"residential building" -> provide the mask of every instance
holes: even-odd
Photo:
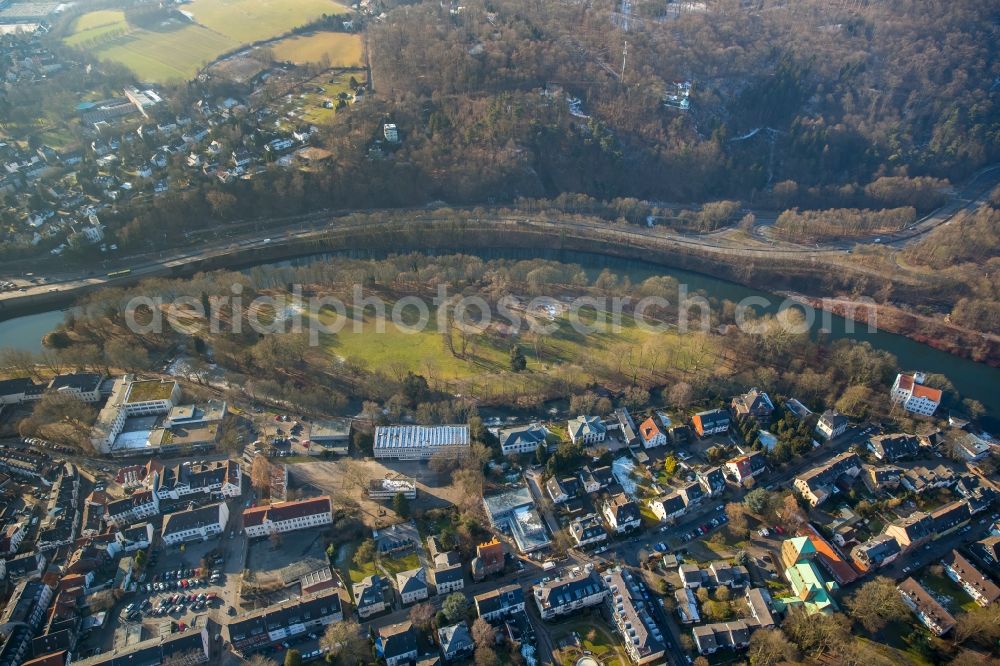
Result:
[[[874,454],[877,459],[888,462],[893,462],[918,455],[919,447],[919,438],[914,435],[899,433],[898,434],[880,435],[871,437],[868,442],[868,449]]]
[[[603,602],[608,593],[599,575],[591,571],[577,571],[561,578],[541,582],[532,587],[535,601],[542,619],[547,620],[572,613],[583,608],[597,605]]]
[[[464,589],[464,574],[460,557],[456,551],[449,551],[436,554],[433,559],[434,565],[433,576],[436,594],[441,595]]]
[[[104,519],[110,525],[120,527],[143,521],[159,514],[159,499],[157,495],[149,491],[135,493],[127,498],[110,502],[106,506]]]
[[[699,437],[705,437],[728,432],[730,425],[730,419],[729,415],[725,410],[715,409],[697,413],[692,418],[692,424]]]
[[[682,624],[686,624],[697,623],[701,621],[696,598],[692,589],[685,587],[675,590],[676,609],[679,619]]]
[[[549,431],[539,423],[531,423],[531,424],[501,429],[497,433],[503,455],[534,454],[540,444],[545,444]]]
[[[954,549],[942,559],[945,573],[955,582],[961,586],[980,606],[986,607],[1000,598],[1000,588],[975,567],[970,561]]]
[[[691,482],[680,487],[677,492],[684,502],[685,506],[689,508],[700,503],[706,496],[704,489],[698,482]]]
[[[933,468],[921,466],[915,466],[904,471],[899,482],[909,491],[920,494],[930,490],[949,487],[955,484],[958,478],[950,468],[944,465],[939,465]]]
[[[40,627],[53,597],[53,589],[45,583],[36,579],[27,579],[19,582],[14,588],[0,616],[0,634],[21,623],[33,631]]]
[[[922,385],[926,376],[920,372],[912,374],[898,374],[894,382],[890,395],[892,402],[900,404],[908,411],[918,414],[930,416],[935,412],[942,399],[942,391]]]
[[[278,503],[264,506],[245,509],[243,514],[244,533],[251,538],[332,524],[332,504],[329,495],[304,500]]]
[[[968,500],[957,500],[944,505],[930,513],[931,529],[936,539],[954,531],[965,524],[972,518]]]
[[[637,440],[637,430],[636,425],[627,408],[623,407],[616,409],[614,413],[619,425],[619,431],[621,432],[623,441],[630,446]]]
[[[570,522],[569,530],[577,546],[586,546],[604,542],[607,538],[607,534],[604,527],[599,518],[596,514],[592,513],[575,519]]]
[[[903,552],[919,547],[928,541],[933,535],[933,523],[929,513],[917,511],[904,518],[889,523],[884,530],[885,534],[895,539]]]
[[[752,616],[759,628],[769,628],[773,627],[777,624],[774,618],[774,605],[769,591],[765,588],[755,588],[747,587],[745,594],[745,600]]]
[[[587,445],[605,441],[607,431],[606,427],[599,417],[595,416],[579,416],[574,419],[569,420],[567,426],[570,438],[574,444],[580,444]]]
[[[282,641],[312,633],[322,634],[326,626],[344,619],[339,589],[330,588],[242,614],[230,621],[227,626],[228,638],[234,650],[244,657]]]
[[[612,471],[611,467],[607,466],[592,469],[585,465],[577,475],[583,487],[584,492],[590,494],[598,492],[612,483],[613,479]]]
[[[857,454],[849,451],[838,455],[825,464],[812,469],[794,478],[793,486],[808,503],[814,507],[822,503],[832,494],[837,492],[836,483],[843,477],[855,478],[861,472],[861,461]]]
[[[408,664],[416,660],[418,654],[416,636],[409,621],[399,623],[379,628],[376,640],[376,651],[385,661],[387,666],[398,666],[402,664]]]
[[[210,641],[207,627],[189,629],[185,632],[161,635],[81,660],[73,659],[72,664],[79,666],[97,666],[154,665],[169,663],[173,666],[195,666],[209,661]]]
[[[603,572],[603,579],[608,592],[605,598],[606,610],[611,619],[611,623],[620,637],[625,650],[632,662],[639,665],[654,662],[663,658],[666,651],[666,644],[661,630],[650,613],[644,598],[643,582],[626,570],[617,567]]]
[[[383,129],[383,134],[386,141],[390,143],[394,144],[399,142],[398,127],[393,123],[385,123]],[[388,665],[392,666],[392,664]]]
[[[896,587],[903,601],[924,625],[937,636],[941,636],[949,632],[955,625],[955,619],[928,591],[910,576]]]
[[[647,449],[667,445],[667,435],[662,429],[653,417],[649,417],[639,425],[639,434],[643,447]]]
[[[466,623],[461,623],[444,627],[437,630],[438,640],[443,659],[447,662],[470,658],[475,650],[475,646]]]
[[[903,470],[895,466],[878,466],[864,465],[862,469],[861,479],[868,490],[873,493],[878,493],[883,492],[888,489],[893,490],[899,487],[902,478]]]
[[[386,600],[386,593],[389,588],[387,581],[381,575],[372,575],[353,585],[352,590],[357,613],[360,619],[365,619],[388,608],[392,605]]]
[[[691,631],[699,654],[705,655],[712,654],[721,649],[743,649],[748,646],[751,633],[751,629],[747,622],[740,620],[718,623],[696,627]]]
[[[118,531],[115,535],[115,540],[122,552],[129,553],[148,548],[153,541],[154,529],[150,523],[142,523]]]
[[[497,622],[525,610],[525,600],[523,590],[518,584],[510,584],[474,596],[474,603],[478,616],[490,622]]]
[[[952,448],[956,452],[965,460],[971,462],[977,462],[989,455],[992,446],[996,446],[996,442],[984,434],[969,433],[967,432],[959,436],[953,443]]]
[[[765,425],[769,422],[774,411],[774,405],[766,392],[760,391],[755,388],[751,388],[747,393],[737,396],[732,399],[731,406],[733,412],[738,418],[743,417],[750,417]]]
[[[104,374],[94,373],[75,373],[71,374],[56,375],[49,383],[46,390],[52,392],[71,395],[82,402],[91,403],[97,402],[101,399],[100,388],[104,378]]]
[[[148,463],[144,484],[149,489],[155,492],[161,500],[172,499],[176,500],[192,495],[214,495],[228,498],[239,497],[242,492],[242,469],[239,461],[233,460],[194,463],[186,462],[176,466],[166,467],[154,460]]]
[[[680,564],[678,567],[678,574],[683,587],[686,589],[698,589],[707,583],[707,574],[696,564]]]
[[[553,502],[557,504],[562,503],[576,496],[580,488],[578,480],[574,477],[566,477],[562,479],[558,479],[553,476],[546,483],[546,490]]]
[[[746,479],[754,478],[766,470],[766,458],[764,454],[758,451],[754,451],[748,454],[740,456],[726,462],[725,465],[725,470],[727,474],[735,479],[737,483],[743,483]]]
[[[639,527],[641,523],[641,514],[638,506],[623,493],[617,493],[605,501],[602,507],[602,512],[610,527],[617,533],[625,532]]]
[[[416,425],[379,426],[375,430],[373,451],[376,459],[425,460],[438,453],[458,456],[469,451],[470,446],[469,427],[465,425],[420,426]]]
[[[710,497],[714,497],[723,493],[726,488],[726,482],[724,473],[719,466],[712,467],[700,470],[696,474],[696,478],[704,490]]]
[[[849,420],[845,416],[834,410],[828,410],[823,412],[819,419],[815,431],[825,440],[831,440],[843,434],[847,429],[849,425]]]
[[[675,492],[650,500],[649,503],[650,511],[662,522],[672,522],[684,514],[686,510],[686,506],[683,499],[679,493]]]
[[[224,502],[195,508],[170,514],[163,520],[162,537],[165,544],[171,546],[192,541],[205,541],[211,537],[220,535],[225,529],[229,515],[228,505]]]
[[[889,534],[880,534],[863,543],[856,545],[851,552],[852,561],[858,569],[864,572],[874,571],[894,561],[902,551],[895,537]]]
[[[426,571],[422,566],[418,568],[401,572],[396,575],[396,581],[402,604],[406,605],[414,603],[428,598],[429,594]]]
[[[724,586],[733,589],[741,589],[747,586],[750,580],[748,571],[743,565],[732,565],[723,561],[714,561],[709,566],[707,573],[707,583],[709,587],[717,587]]]

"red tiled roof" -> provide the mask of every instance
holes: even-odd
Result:
[[[855,581],[859,576],[858,572],[847,562],[843,559],[830,543],[823,538],[812,526],[808,525],[803,531],[803,536],[808,536],[816,551],[819,560],[835,578],[839,584],[844,585]]]
[[[923,398],[936,402],[940,402],[942,397],[942,390],[932,388],[918,384],[913,386],[912,394],[914,397]]]
[[[651,440],[662,432],[652,417],[648,417],[640,426],[640,433],[645,441],[649,441]]]

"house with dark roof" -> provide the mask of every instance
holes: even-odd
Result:
[[[849,425],[849,420],[845,416],[834,410],[826,410],[820,417],[817,423],[815,430],[824,440],[831,440],[843,434],[847,429]]]
[[[504,455],[534,454],[540,444],[545,444],[549,431],[539,423],[530,424],[497,430],[497,436],[500,442],[501,450]]]
[[[543,580],[532,588],[535,601],[542,619],[547,620],[572,613],[580,609],[601,604],[608,592],[597,572],[579,571],[562,577],[547,581]]]
[[[171,546],[192,541],[205,541],[214,536],[218,536],[224,531],[228,521],[229,511],[227,503],[221,502],[170,514],[164,520],[161,535],[165,544]]]
[[[635,423],[627,408],[622,407],[614,411],[615,418],[618,422],[622,438],[627,445],[631,445],[637,440],[637,428]]]
[[[389,584],[382,576],[374,574],[353,585],[352,589],[356,611],[360,619],[364,619],[391,607],[391,602],[387,600],[387,594],[390,590]]]
[[[337,588],[328,588],[261,609],[251,611],[231,620],[227,627],[229,640],[235,650],[244,656],[252,654],[277,642],[302,637],[312,632],[322,634],[327,625],[343,620],[343,612],[340,594]]]
[[[888,524],[884,530],[885,534],[894,538],[904,552],[922,545],[933,537],[933,524],[930,515],[925,512],[917,511],[904,518],[899,519]]]
[[[734,413],[738,418],[745,417],[750,417],[765,425],[769,422],[774,411],[774,406],[767,393],[752,387],[747,393],[736,396],[732,399],[731,406]]]
[[[955,619],[928,591],[910,576],[896,587],[904,603],[931,632],[938,636],[948,633],[955,625]]]
[[[948,467],[944,465],[938,465],[932,468],[921,466],[915,466],[906,470],[901,477],[900,482],[906,489],[918,494],[931,490],[950,487],[957,482],[958,476]]]
[[[857,477],[861,470],[861,460],[856,453],[849,451],[836,456],[824,464],[813,468],[795,477],[793,484],[794,488],[811,506],[815,507],[822,503],[832,494],[838,491],[836,485],[841,479]]]
[[[871,437],[868,442],[868,449],[874,454],[877,459],[887,462],[893,462],[918,455],[920,445],[918,436],[902,433],[879,435]]]
[[[606,439],[607,429],[599,416],[584,416],[582,415],[568,421],[567,428],[571,439],[574,444],[580,444],[587,445],[602,442]]]
[[[462,622],[457,624],[444,627],[437,630],[438,640],[443,659],[447,662],[469,658],[476,649],[466,623]]]
[[[580,488],[579,480],[572,476],[559,479],[553,476],[546,483],[546,490],[553,502],[557,504],[565,502],[571,498],[576,496]]]
[[[730,425],[730,416],[725,410],[717,409],[697,413],[692,418],[692,425],[699,437],[705,437],[728,432]]]
[[[683,500],[687,509],[700,503],[706,496],[704,489],[698,482],[691,482],[679,488],[677,492]]]
[[[598,516],[594,512],[584,516],[576,518],[570,522],[569,530],[575,541],[577,546],[586,546],[602,542],[607,539],[607,533]]]
[[[683,499],[679,493],[675,492],[666,495],[649,500],[649,507],[653,514],[662,522],[671,522],[675,520],[686,512],[686,505]]]
[[[92,403],[97,402],[101,399],[100,388],[104,378],[104,374],[92,373],[74,373],[70,374],[57,375],[48,383],[47,391],[70,395],[83,402]]]
[[[158,636],[130,645],[81,660],[74,659],[72,663],[79,666],[141,666],[169,663],[181,666],[192,666],[209,661],[210,645],[207,627],[202,628]]]
[[[490,622],[497,622],[516,613],[524,611],[525,601],[523,590],[518,584],[510,584],[474,596],[474,603],[478,616]]]
[[[397,588],[400,595],[401,601],[405,606],[428,598],[429,592],[427,582],[426,570],[422,567],[401,572],[396,575]]]
[[[641,523],[641,514],[638,506],[623,493],[618,493],[607,499],[602,506],[602,512],[612,530],[619,533],[638,528]]]
[[[931,523],[931,527],[936,539],[953,531],[966,524],[971,518],[971,511],[967,500],[959,500],[949,503],[935,510],[930,513]]]
[[[902,551],[895,537],[889,534],[880,534],[863,543],[856,545],[851,551],[852,560],[856,567],[863,572],[873,571],[894,561]]]
[[[892,465],[882,466],[863,465],[862,470],[861,478],[866,488],[873,493],[878,493],[898,488],[900,484],[903,472],[900,468]]]
[[[378,655],[384,659],[387,666],[397,666],[415,661],[418,655],[416,635],[409,620],[400,623],[378,628],[375,646]]]
[[[953,549],[942,560],[946,575],[963,588],[980,606],[985,607],[1000,599],[1000,587],[987,577],[959,552]]]
[[[720,467],[716,466],[700,470],[696,474],[696,478],[704,490],[710,497],[714,497],[724,492],[726,488],[726,482],[724,473]]]
[[[735,479],[737,483],[742,483],[748,479],[753,478],[766,471],[766,457],[761,451],[753,451],[748,454],[736,457],[726,462],[725,467],[726,473]]]
[[[633,663],[641,665],[656,662],[664,657],[666,650],[666,643],[661,629],[650,612],[644,583],[627,570],[616,567],[606,571],[602,574],[605,585],[609,592],[605,598],[605,611],[622,640],[625,651]]]
[[[774,604],[771,596],[769,592],[766,588],[755,588],[747,587],[744,596],[752,617],[756,621],[756,625],[760,628],[769,628],[775,626],[776,622],[774,616]]]
[[[692,632],[696,648],[701,655],[713,654],[720,649],[745,649],[749,644],[751,629],[744,620],[716,623],[695,627]]]

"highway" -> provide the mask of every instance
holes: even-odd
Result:
[[[224,227],[223,236],[212,242],[206,235],[219,233],[217,229],[193,232],[185,237],[185,243],[198,245],[198,249],[187,248],[167,254],[160,252],[141,253],[115,259],[98,269],[74,270],[37,277],[25,273],[26,264],[12,261],[0,271],[0,278],[15,283],[15,290],[0,292],[0,307],[56,294],[69,299],[77,292],[103,285],[134,282],[138,278],[160,275],[187,265],[239,253],[323,238],[332,233],[348,234],[372,231],[370,223],[352,221],[343,213],[322,210],[304,215],[234,223]],[[751,231],[753,237],[769,245],[754,247],[720,234],[685,234],[658,227],[621,226],[599,221],[566,220],[552,221],[543,215],[489,216],[482,218],[465,218],[465,228],[475,230],[531,232],[555,236],[576,234],[633,247],[648,247],[652,242],[671,249],[712,253],[728,259],[737,256],[753,259],[800,258],[812,260],[842,256],[859,242],[871,242],[875,239],[853,239],[808,246],[773,241],[770,232],[776,216],[771,211],[761,211],[757,223]],[[948,202],[904,231],[881,236],[881,245],[899,248],[917,240],[937,227],[951,223],[959,212],[972,210],[982,203],[1000,180],[999,164],[980,170],[955,192]],[[386,211],[411,215],[405,222],[388,222],[386,226],[406,230],[453,221],[453,216],[445,217],[426,207]],[[130,268],[130,275],[109,279],[107,272]],[[473,207],[454,207],[449,209],[472,212]]]

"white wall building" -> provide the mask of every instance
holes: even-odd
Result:
[[[214,536],[220,535],[225,529],[229,516],[228,504],[223,502],[202,507],[174,513],[167,516],[164,520],[162,530],[163,541],[169,546],[192,541],[204,541]]]
[[[332,524],[332,505],[329,495],[298,501],[277,503],[271,505],[246,509],[243,513],[244,533],[251,538]]]
[[[925,374],[917,372],[912,375],[898,374],[893,385],[891,393],[891,400],[902,405],[907,411],[928,416],[932,415],[940,404],[942,397],[942,390],[931,388],[923,385]]]
[[[420,426],[398,425],[376,427],[373,448],[374,457],[380,459],[425,460],[440,452],[457,456],[468,452],[470,447],[469,429],[467,425]]]

